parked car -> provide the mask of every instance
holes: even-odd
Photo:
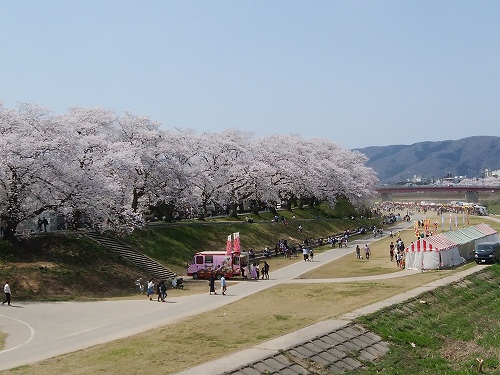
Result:
[[[487,243],[482,243],[477,245],[475,249],[474,257],[477,264],[486,263],[494,263],[500,261],[500,243],[489,242]]]

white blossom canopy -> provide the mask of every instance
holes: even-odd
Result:
[[[128,231],[143,223],[143,218],[154,206],[163,205],[166,212],[182,211],[190,207],[202,207],[210,203],[234,207],[245,200],[274,202],[304,197],[313,197],[334,202],[339,193],[352,201],[361,200],[372,195],[377,179],[373,170],[365,166],[368,158],[358,152],[343,150],[337,144],[322,138],[305,139],[297,135],[273,135],[255,140],[252,133],[231,129],[218,133],[198,134],[191,130],[162,130],[159,124],[144,116],[137,116],[129,113],[119,116],[111,111],[100,108],[72,108],[65,114],[53,117],[47,109],[35,104],[20,104],[13,109],[6,108],[0,103],[0,212],[7,229],[7,235],[14,235],[18,225],[49,211],[64,215],[75,222],[82,212],[95,228]]]

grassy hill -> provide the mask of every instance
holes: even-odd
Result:
[[[357,319],[366,328],[378,334],[391,343],[391,351],[378,362],[368,363],[366,371],[355,372],[359,374],[457,374],[498,373],[500,366],[500,354],[499,350],[500,334],[500,265],[495,265],[448,286],[424,293],[416,298]],[[478,359],[482,361],[483,369],[479,371]]]
[[[13,244],[0,239],[0,281],[9,280],[15,300],[58,300],[104,298],[130,295],[136,293],[134,281],[141,277],[146,280],[149,275],[96,243],[81,233],[45,233],[40,235],[36,235]],[[185,275],[186,263],[190,261],[195,252],[202,250],[224,250],[228,234],[240,232],[242,249],[262,249],[266,246],[274,246],[277,240],[285,238],[290,242],[300,242],[305,238],[317,238],[342,232],[346,229],[356,229],[361,226],[378,225],[379,219],[339,219],[334,217],[335,212],[323,206],[318,208],[278,212],[289,221],[288,227],[280,222],[272,222],[274,214],[264,213],[259,216],[253,216],[254,223],[247,223],[244,217],[231,220],[222,218],[199,221],[195,220],[169,224],[153,223],[142,229],[137,230],[123,240],[153,258],[180,275]],[[303,228],[303,234],[299,235],[297,229],[299,222]]]
[[[237,220],[229,220],[225,218],[185,222],[178,224],[154,224],[138,230],[126,239],[133,247],[161,262],[179,274],[185,273],[186,264],[196,252],[204,250],[225,250],[226,242],[229,234],[240,232],[241,245],[244,250],[254,249],[261,250],[267,246],[274,247],[278,240],[285,239],[290,243],[300,243],[306,238],[315,238],[324,237],[328,235],[341,233],[346,229],[352,230],[373,225],[379,225],[380,221],[378,218],[370,219],[343,219],[335,218],[334,212],[324,206],[316,208],[296,209],[292,211],[279,211],[280,221],[273,222],[274,214],[267,212],[262,212],[259,216],[247,215],[254,223],[247,223],[243,215]],[[297,229],[300,223],[304,231],[300,235]],[[282,216],[287,220],[288,226],[284,225],[281,221]]]

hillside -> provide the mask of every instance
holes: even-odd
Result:
[[[454,176],[483,177],[485,169],[495,170],[500,168],[500,137],[492,136],[476,136],[455,140],[448,140],[437,142],[421,142],[409,145],[375,146],[357,149],[369,158],[367,165],[375,170],[381,183],[393,183],[399,181],[405,181],[415,175],[425,178],[438,178],[443,177],[448,173]]]
[[[136,293],[134,281],[141,277],[146,280],[149,275],[82,234],[69,232],[36,235],[13,244],[0,239],[0,281],[9,280],[17,300],[25,299],[34,300],[62,300],[117,297]],[[198,221],[153,225],[135,231],[132,235],[121,239],[181,275],[185,275],[186,263],[191,260],[194,253],[201,250],[224,250],[228,234],[240,231],[242,249],[262,249],[266,246],[273,246],[278,239],[286,238],[291,242],[299,242],[305,238],[316,238],[338,233],[348,228],[355,229],[361,226],[378,225],[380,220],[374,219],[355,220],[332,218],[328,210],[316,208],[309,209],[279,212],[291,221],[287,227],[280,222],[271,222],[272,213],[264,213],[259,217],[254,217],[255,223],[246,223],[243,218],[239,221]],[[296,232],[299,221],[304,229],[302,237]]]

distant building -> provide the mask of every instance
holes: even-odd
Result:
[[[484,176],[485,178],[490,177],[500,177],[500,170],[493,170],[485,169]]]

